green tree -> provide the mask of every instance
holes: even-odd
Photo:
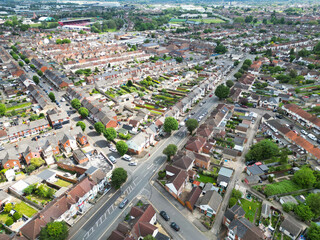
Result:
[[[231,197],[229,201],[229,208],[233,207],[237,202],[239,200],[235,199],[237,198]]]
[[[117,137],[117,133],[115,129],[111,127],[110,128],[106,128],[103,132],[104,137],[109,141],[112,141]]]
[[[13,215],[13,217],[14,221],[15,221],[19,220],[22,216],[17,210]]]
[[[263,140],[259,142],[251,147],[249,151],[246,155],[245,157],[246,161],[260,161],[262,160],[271,158],[279,153],[278,145],[275,143],[269,140]]]
[[[54,221],[56,222],[49,222],[45,227],[41,229],[39,237],[40,240],[63,240],[67,239],[68,235],[68,229],[67,225],[64,221],[60,222],[58,221]]]
[[[170,161],[172,155],[173,157],[176,154],[177,150],[177,146],[173,144],[169,144],[163,151],[163,154],[167,155],[167,160]]]
[[[127,172],[122,168],[117,168],[113,170],[111,178],[111,182],[112,186],[113,186],[117,189],[119,189],[122,184],[127,180]]]
[[[32,158],[30,161],[31,164],[37,168],[45,164],[45,162],[42,158],[38,157],[40,158]]]
[[[287,202],[289,203],[284,203],[282,206],[284,211],[288,213],[289,212],[294,210],[295,204],[291,202]]]
[[[76,126],[80,126],[83,132],[84,130],[85,132],[86,127],[86,124],[84,122],[80,121],[78,122],[77,122]]]
[[[215,53],[222,54],[226,53],[228,51],[227,47],[226,47],[222,44],[221,43],[217,45],[214,51]]]
[[[173,117],[166,117],[163,125],[164,131],[170,134],[171,134],[171,131],[176,130],[177,130],[179,125],[178,126],[178,121]]]
[[[76,98],[71,101],[71,106],[76,109],[78,110],[81,106],[81,104],[79,100],[80,99],[76,99]]]
[[[237,80],[238,79],[242,77],[242,73],[238,72],[234,74],[234,76]]]
[[[246,16],[245,21],[245,23],[251,23],[253,20],[253,16],[249,15],[250,16]]]
[[[320,42],[318,42],[315,46],[313,50],[315,52],[313,53],[320,54]]]
[[[51,91],[48,95],[52,102],[54,102],[56,98],[55,97],[54,93],[52,92]]]
[[[43,76],[43,72],[40,70],[38,70],[37,73],[40,77]]]
[[[133,85],[132,81],[130,80],[129,79],[126,85],[129,87],[132,87]]]
[[[27,58],[25,58],[24,61],[27,65],[28,64],[30,63],[30,60]]]
[[[12,204],[10,203],[6,203],[4,208],[4,212],[9,213],[10,213],[10,212],[13,208]]]
[[[313,222],[312,222],[309,228],[308,227],[307,235],[307,239],[312,240],[318,240],[320,239],[319,235],[320,237],[320,226]]]
[[[127,153],[128,149],[128,144],[127,146],[126,142],[122,141],[118,141],[116,144],[116,148],[119,154],[122,156]]]
[[[310,221],[314,216],[314,215],[309,206],[302,204],[298,204],[300,205],[295,206],[294,211],[296,215],[300,217],[303,221]]]
[[[6,221],[6,223],[5,221],[6,226],[11,226],[14,222],[12,218],[10,216]]]
[[[89,113],[88,109],[84,107],[80,107],[78,111],[81,117],[82,119],[83,117],[83,119],[88,117]]]
[[[18,62],[18,63],[20,67],[23,67],[24,65],[25,64],[21,61]]]
[[[191,135],[192,133],[198,126],[199,125],[197,120],[192,118],[188,119],[186,122],[186,126],[188,130],[190,133]]]
[[[228,87],[223,84],[222,84],[218,86],[215,91],[215,94],[220,100],[223,99],[227,98],[229,95],[230,91],[229,87]]]
[[[230,88],[234,85],[234,82],[231,80],[227,80],[226,82],[226,86]]]
[[[320,215],[320,193],[311,193],[307,196],[306,201],[307,206],[309,206],[311,210],[312,210],[315,215],[315,217],[319,217]]]
[[[97,133],[102,134],[105,129],[105,128],[104,124],[100,122],[96,122],[94,125],[94,127]]]
[[[142,239],[145,240],[156,240],[156,238],[155,238],[151,235],[150,234],[146,236]]]
[[[3,116],[5,114],[6,110],[6,105],[1,103],[0,104],[0,116]]]
[[[294,173],[293,180],[295,183],[304,188],[308,188],[313,186],[316,181],[316,177],[314,176],[313,172],[310,168],[306,167],[303,167],[298,171]]]
[[[242,192],[238,190],[234,189],[232,191],[232,197],[236,198],[238,200],[242,198]]]
[[[33,81],[38,85],[40,81],[38,76],[34,75],[33,77]]]

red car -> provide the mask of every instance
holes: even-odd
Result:
[[[210,94],[209,97],[212,97],[212,94]]]
[[[245,105],[241,105],[242,108],[247,108],[249,107]]]

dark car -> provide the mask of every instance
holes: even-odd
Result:
[[[119,208],[122,209],[128,204],[129,200],[126,198],[119,204]]]
[[[320,138],[318,138],[317,140],[317,144],[318,142],[320,145]]]
[[[280,119],[284,118],[283,117],[282,115],[277,114],[276,117]]]
[[[92,130],[95,128],[93,126],[89,126],[89,129]]]
[[[248,161],[250,162],[246,162],[247,167],[248,166],[251,165],[255,163],[255,161]]]
[[[173,221],[170,225],[174,230],[179,231],[180,229],[180,227],[174,222]]]
[[[169,222],[170,218],[166,212],[165,211],[161,211],[160,214],[167,222],[168,220]]]

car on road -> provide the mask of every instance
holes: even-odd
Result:
[[[128,204],[129,200],[126,198],[119,204],[119,208],[122,209]]]
[[[214,95],[210,94],[209,97],[212,97]]]
[[[92,130],[95,128],[93,126],[89,126],[89,129]]]
[[[306,131],[302,129],[300,132],[301,132],[301,134],[307,135],[308,133]]]
[[[235,107],[240,107],[240,105],[239,104],[235,104]]]
[[[207,102],[205,101],[201,102],[204,104]]]
[[[192,112],[191,115],[194,115],[195,113],[196,112]]]
[[[53,89],[51,86],[50,90],[52,91]]]
[[[70,106],[67,102],[66,105],[66,106]]]
[[[137,163],[135,162],[131,162],[127,165],[132,166],[137,166]]]
[[[160,214],[164,220],[165,219],[167,222],[168,220],[169,222],[170,218],[166,212],[165,211],[161,211]]]
[[[282,115],[277,114],[276,117],[280,119],[284,118],[283,117]]]
[[[108,149],[112,152],[117,152],[116,148],[115,147],[111,147]]]
[[[114,156],[110,156],[109,159],[113,164],[116,163],[116,160]]]
[[[132,157],[126,154],[121,158],[126,161],[131,161],[132,159]]]
[[[177,231],[181,230],[180,229],[180,228],[175,222],[171,222],[170,226],[172,226],[170,227]]]

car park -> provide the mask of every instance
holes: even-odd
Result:
[[[126,154],[121,158],[126,161],[131,161],[132,159],[132,157]]]
[[[126,198],[119,204],[119,208],[122,209],[128,204],[129,200]]]
[[[171,220],[170,219],[170,218],[166,212],[165,211],[161,211],[160,213],[161,217],[167,221]]]
[[[174,222],[173,221],[170,225],[174,230],[179,231],[180,229],[180,227]]]

